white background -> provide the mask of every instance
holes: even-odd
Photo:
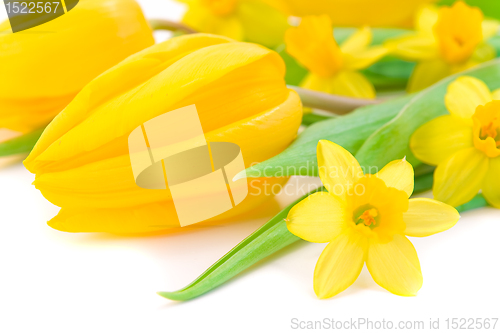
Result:
[[[500,211],[488,208],[467,212],[453,229],[431,237],[412,240],[418,252],[424,277],[424,284],[417,297],[406,298],[393,295],[376,285],[365,268],[354,285],[338,296],[327,300],[317,300],[312,289],[313,269],[325,244],[313,244],[300,241],[260,263],[219,288],[197,299],[184,303],[169,301],[158,296],[155,292],[177,290],[190,282],[220,257],[267,220],[263,218],[168,235],[144,237],[129,237],[101,234],[73,234],[58,232],[47,226],[46,222],[57,213],[58,208],[48,203],[31,184],[34,178],[19,163],[0,169],[0,332],[216,332],[291,332],[291,318],[305,321],[332,318],[339,320],[362,317],[375,321],[390,320],[396,325],[401,321],[423,321],[428,329],[430,319],[440,318],[440,329],[446,328],[445,318],[471,318],[500,317],[500,278],[499,261]],[[179,18],[183,10],[182,5],[166,1],[140,1],[147,18]],[[280,197],[281,205],[290,202],[292,198]],[[5,17],[5,9],[1,7],[0,18]],[[163,34],[156,37],[163,39],[167,36]]]

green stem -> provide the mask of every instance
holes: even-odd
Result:
[[[0,157],[8,156],[13,155],[24,153],[28,153],[32,150],[42,133],[44,129],[39,129],[34,131],[12,139],[4,142],[0,143]]]
[[[311,125],[317,122],[325,120],[331,119],[335,116],[328,116],[312,113],[307,113],[303,115],[302,120],[302,125],[307,126]]]
[[[152,29],[153,30],[164,30],[176,32],[179,31],[190,34],[191,33],[196,33],[197,31],[181,23],[163,19],[152,19],[148,21]]]

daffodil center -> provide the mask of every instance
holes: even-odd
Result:
[[[482,105],[478,106],[472,118],[473,120],[473,138],[474,146],[485,153],[488,157],[493,158],[500,156],[500,101],[492,101],[483,106]]]
[[[209,8],[209,9],[214,15],[221,16],[225,16],[231,14],[235,11],[237,3],[238,0],[202,0],[202,3]]]
[[[370,205],[364,205],[355,210],[353,218],[355,224],[357,225],[362,224],[372,229],[378,225],[379,223],[379,214],[378,210],[374,207]]]
[[[458,1],[451,7],[444,6],[440,8],[439,13],[438,20],[434,27],[434,33],[438,42],[441,55],[446,62],[453,64],[459,64],[468,61],[483,38],[482,29],[483,14],[477,7],[470,7],[461,1]]]

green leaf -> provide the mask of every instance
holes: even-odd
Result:
[[[326,120],[330,120],[339,116],[337,116],[333,114],[330,116],[323,115],[314,113],[307,113],[303,115],[302,120],[302,125],[307,126],[309,126],[315,123]]]
[[[7,141],[0,143],[0,157],[8,156],[18,154],[25,153],[29,153],[32,149],[38,140],[42,133],[44,129],[39,129]]]
[[[296,204],[312,193],[325,190],[324,187],[310,193],[291,204],[231,250],[189,285],[177,291],[171,292],[159,292],[158,295],[172,300],[183,301],[195,298],[212,290],[219,286],[252,265],[300,239],[288,231],[286,224],[285,219],[290,209]],[[472,201],[457,208],[461,212],[468,210],[486,206],[487,204],[482,196],[478,195]],[[425,177],[430,173],[425,173],[415,179],[415,187],[424,188],[429,185],[421,184],[423,177]],[[430,172],[432,176],[432,169],[426,169],[425,172]]]
[[[395,117],[403,107],[412,97],[412,94],[404,97],[391,100],[381,104],[373,105],[362,107],[347,115],[315,123],[304,130],[294,142],[285,150],[281,153],[246,170],[247,177],[277,177],[297,175],[317,176],[316,146],[319,140],[324,139],[332,141],[342,146],[346,149],[355,154],[367,138],[379,128]]]
[[[482,11],[486,17],[500,19],[500,1],[496,0],[465,0],[466,3],[471,6],[479,7]],[[455,2],[455,0],[442,0],[438,2],[438,5],[445,5],[449,6]]]
[[[381,168],[393,160],[405,157],[415,166],[420,163],[413,155],[409,148],[409,143],[411,136],[415,130],[425,123],[437,117],[448,113],[444,103],[444,97],[446,93],[448,84],[460,76],[467,75],[475,77],[483,81],[492,89],[500,88],[500,59],[495,59],[467,71],[450,76],[444,79],[430,87],[414,95],[397,116],[372,134],[356,153],[356,157],[362,166],[374,166]]]

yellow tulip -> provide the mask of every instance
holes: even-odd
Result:
[[[414,13],[421,5],[433,2],[436,0],[407,0],[403,1],[399,0],[328,0],[265,0],[270,3],[287,11],[292,15],[302,17],[312,15],[328,14],[335,26],[360,26],[369,25],[375,27],[410,27],[412,22]]]
[[[414,175],[412,166],[404,159],[391,162],[375,175],[364,174],[358,162],[347,150],[336,144],[322,139],[318,144],[317,153],[320,178],[328,192],[318,192],[309,196],[291,209],[287,217],[287,227],[290,232],[307,241],[321,243],[328,242],[317,263],[314,274],[314,291],[319,298],[328,298],[336,295],[350,286],[358,277],[365,262],[373,278],[380,286],[397,295],[414,296],[421,287],[423,279],[417,254],[412,244],[406,236],[421,237],[428,236],[448,229],[455,225],[459,218],[458,212],[452,207],[435,200],[423,198],[410,199],[414,186]]]
[[[301,101],[294,91],[287,89],[284,79],[285,66],[279,54],[256,44],[237,42],[225,37],[205,34],[194,34],[174,38],[146,49],[128,58],[89,83],[63,111],[49,125],[25,162],[25,166],[36,175],[35,185],[49,201],[62,208],[58,215],[48,223],[58,230],[77,232],[86,231],[125,232],[145,232],[180,227],[169,190],[151,190],[140,188],[135,183],[128,150],[128,135],[146,121],[164,113],[190,105],[196,105],[207,142],[231,142],[240,146],[246,166],[265,160],[284,150],[295,137],[301,122]],[[250,194],[240,205],[216,218],[221,219],[250,209],[266,198],[263,190],[260,196]],[[270,180],[278,183],[284,180]]]
[[[410,147],[415,156],[425,163],[437,166],[434,176],[434,184],[433,191],[435,199],[457,206],[469,201],[481,190],[488,203],[500,209],[500,88],[492,93],[482,81],[472,77],[463,76],[458,78],[448,86],[445,103],[450,114],[438,117],[425,124],[414,133],[410,142]]]
[[[0,83],[0,128],[7,128],[22,132],[27,132],[44,126],[50,122],[54,116],[62,110],[87,83],[106,70],[123,60],[130,55],[154,44],[152,32],[147,23],[138,4],[132,0],[83,0],[68,13],[41,25],[19,33],[9,33],[10,27],[8,20],[0,24],[0,72],[2,76]]]
[[[365,27],[357,31],[338,47],[333,35],[333,28],[329,16],[312,16],[304,17],[298,27],[292,27],[285,33],[286,51],[310,71],[302,83],[302,87],[327,93],[362,98],[375,98],[375,90],[373,86],[359,70],[368,67],[386,54],[387,48],[380,46],[369,47],[372,37],[371,30]]]
[[[439,8],[435,7],[425,7],[419,12],[416,22],[416,33],[398,38],[387,42],[386,46],[396,55],[411,61],[419,61],[412,74],[408,86],[408,92],[418,91],[425,88],[447,76],[464,70],[486,61],[493,59],[496,55],[495,50],[486,41],[498,32],[499,24],[496,20],[485,20],[480,9],[476,7],[470,7],[462,1],[457,1],[450,7],[444,6]]]
[[[287,18],[282,12],[260,0],[178,0],[188,4],[188,9],[182,20],[185,24],[199,32],[211,33],[226,36],[241,41],[247,41],[261,44],[272,48],[282,43],[284,33],[288,26]]]

